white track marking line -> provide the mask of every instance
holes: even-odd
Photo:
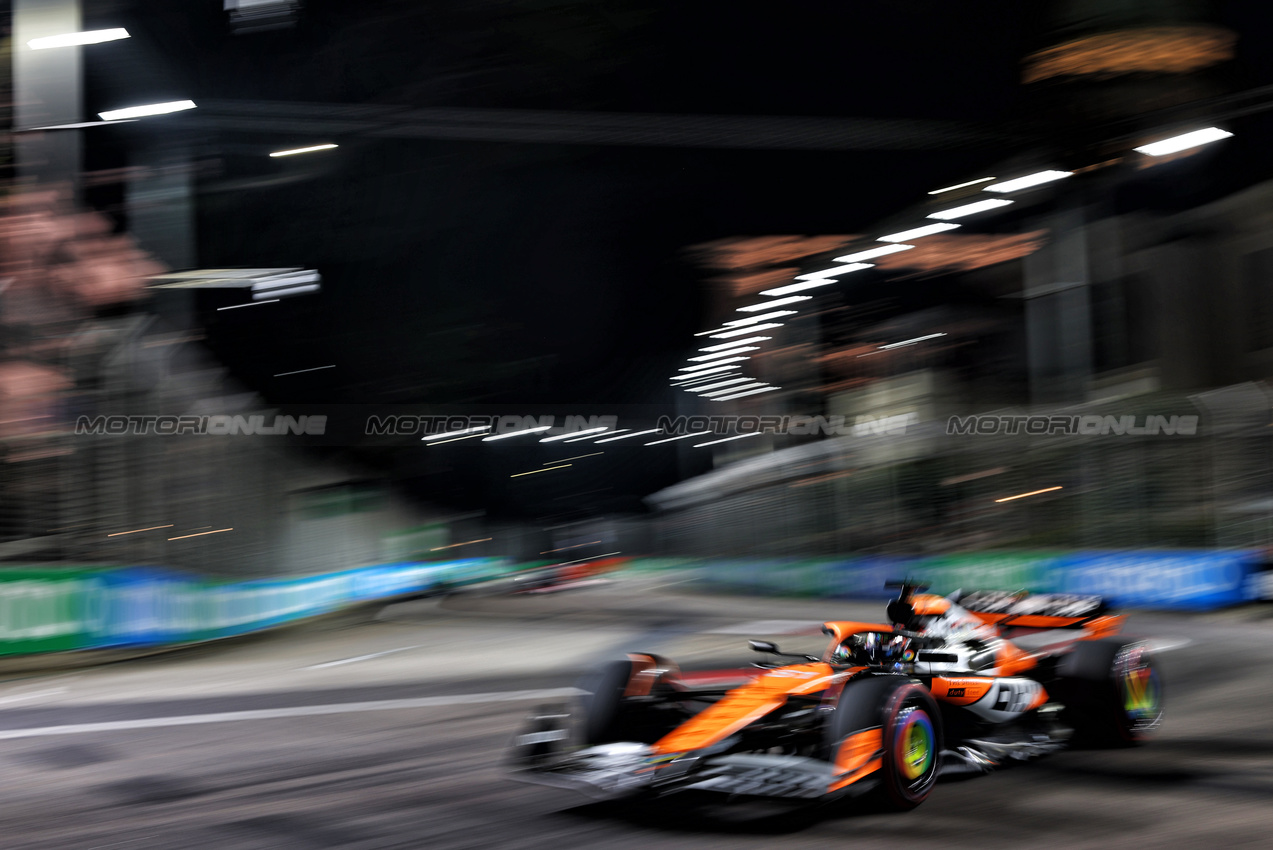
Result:
[[[302,669],[319,669],[347,664],[371,659],[413,649],[423,648],[424,645],[413,645],[364,655],[310,665]]]
[[[497,693],[485,693],[289,707],[99,722],[19,729],[0,730],[0,740],[28,738],[192,725],[377,711],[400,710],[477,703],[493,703],[558,698],[576,695],[582,692],[574,688],[558,688]]]
[[[1185,647],[1193,643],[1192,639],[1177,637],[1170,637],[1166,638],[1156,638],[1145,641],[1151,651],[1158,653],[1167,652]]]
[[[24,701],[32,699],[64,693],[67,689],[64,687],[50,689],[1,697],[0,698],[0,704],[5,704]]]
[[[705,634],[765,634],[769,635],[788,634],[820,634],[821,622],[806,620],[757,620],[711,629]]]

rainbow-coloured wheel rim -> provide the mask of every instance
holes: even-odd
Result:
[[[909,784],[921,779],[932,770],[935,759],[935,737],[932,721],[924,710],[917,708],[908,708],[899,716],[894,738],[893,754],[900,776]]]
[[[1147,664],[1143,664],[1125,669],[1120,680],[1123,699],[1123,709],[1133,732],[1147,731],[1157,725],[1162,715],[1161,683],[1156,670]]]

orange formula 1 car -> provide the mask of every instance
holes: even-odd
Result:
[[[732,689],[697,685],[671,662],[653,654],[635,653],[605,666],[583,682],[572,704],[540,708],[514,741],[511,757],[516,779],[576,789],[597,798],[694,790],[745,796],[815,800],[869,793],[876,803],[894,809],[913,809],[929,795],[939,774],[988,771],[1008,760],[1029,759],[1082,739],[1087,745],[1118,746],[1139,743],[1159,724],[1162,715],[1161,680],[1146,645],[1116,638],[1124,617],[1109,615],[1100,597],[979,592],[941,597],[923,593],[923,585],[893,583],[901,592],[886,608],[891,625],[827,621],[822,630],[832,638],[822,657],[784,655],[771,642],[751,641],[752,648],[775,659],[755,664],[746,683]]]

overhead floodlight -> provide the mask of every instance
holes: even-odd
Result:
[[[926,217],[931,219],[946,220],[961,218],[1010,205],[1015,202],[1007,199],[987,199],[932,213]]]
[[[33,39],[27,42],[30,49],[35,50],[48,49],[93,44],[129,38],[129,33],[123,28],[108,29],[64,34]]]
[[[1205,144],[1231,137],[1233,133],[1214,127],[1209,127],[1134,148],[1138,152],[1152,156],[1160,156],[1185,150]]]
[[[189,100],[142,105],[98,113],[100,118],[107,121],[136,118],[160,115],[196,108],[196,104]]]
[[[904,242],[955,229],[961,225],[950,223],[937,223],[879,237],[877,241],[886,242]]]
[[[762,330],[783,327],[782,323],[768,323],[759,325],[742,327],[711,334],[711,338],[728,338]]]
[[[812,299],[812,296],[792,296],[772,301],[737,308],[736,312],[755,312],[776,307]]]
[[[727,328],[733,328],[751,325],[762,322],[790,315],[795,315],[798,311],[790,310],[779,310],[754,316],[723,322],[723,326]]]
[[[699,362],[717,360],[720,358],[744,352],[760,350],[758,346],[744,346],[739,348],[731,348],[724,351],[717,352],[710,354],[689,358],[689,362]]]
[[[1008,180],[985,187],[983,191],[999,193],[1009,193],[1073,176],[1073,172],[1054,170],[1046,170],[1018,178]]]
[[[930,191],[926,194],[935,195],[944,193],[990,181],[997,179],[993,177],[985,177],[942,188],[937,190]]]
[[[268,156],[275,158],[307,153],[333,149],[337,148],[339,145],[328,143],[294,149],[271,152]]]
[[[811,273],[796,275],[795,280],[820,280],[833,278],[871,267],[867,264],[853,263],[853,264],[826,269]]]
[[[707,352],[718,351],[736,346],[747,345],[757,342],[771,340],[773,337],[760,336],[739,340],[701,348],[699,350]]]
[[[854,263],[912,249],[916,246],[903,244],[892,244],[873,248],[845,256],[834,258],[835,262]]]

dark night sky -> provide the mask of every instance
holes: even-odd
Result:
[[[203,142],[198,150],[219,163],[220,174],[200,183],[200,265],[306,265],[323,269],[328,283],[318,309],[291,310],[299,344],[268,343],[253,319],[238,315],[219,354],[266,397],[332,400],[604,402],[654,401],[667,392],[665,377],[701,320],[700,272],[682,260],[682,247],[737,234],[848,232],[906,203],[943,178],[993,159],[997,152],[789,152],[348,139],[336,153],[273,162],[260,155],[269,148],[311,140],[241,134]],[[1019,56],[1032,25],[1016,2],[756,5],[544,2],[308,2],[296,29],[234,37],[214,4],[135,3],[128,18],[136,38],[90,62],[90,105],[172,97],[763,115],[936,118],[973,122],[995,121],[1012,109]],[[267,376],[325,358],[339,369],[280,387]],[[267,185],[278,176],[306,177],[283,185]]]
[[[1006,150],[835,152],[718,150],[348,138],[317,139],[241,134],[182,139],[205,166],[197,200],[200,266],[300,266],[322,270],[324,293],[277,306],[279,310],[211,313],[210,344],[238,378],[274,403],[670,403],[667,380],[704,320],[704,274],[681,255],[687,245],[734,235],[851,233],[913,203],[928,189],[1002,159]],[[653,3],[647,0],[602,3],[561,0],[307,0],[296,28],[234,36],[218,1],[110,0],[89,5],[88,26],[126,24],[135,37],[90,54],[86,67],[89,110],[178,98],[719,114],[938,119],[983,126],[1003,125],[1021,113],[1020,56],[1040,44],[1050,3],[966,2]],[[105,130],[90,147],[90,164],[107,168],[150,129]],[[1267,51],[1246,48],[1231,72],[1238,87],[1273,80]],[[266,159],[268,150],[318,141],[339,142],[335,152],[283,160]],[[1252,4],[1224,4],[1228,22],[1244,33],[1257,29]],[[338,368],[283,380],[272,374],[327,363]],[[654,476],[665,483],[686,472],[673,464]]]

